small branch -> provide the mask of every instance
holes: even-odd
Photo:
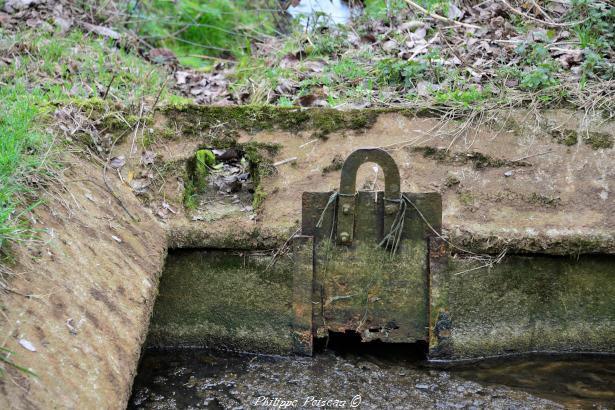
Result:
[[[524,160],[530,158],[543,155],[548,154],[552,152],[552,150],[549,150],[544,152],[528,155],[514,160],[511,162],[516,162]]]
[[[117,76],[117,72],[114,72],[114,73],[105,91],[103,96],[103,100],[105,100],[106,99],[112,85],[112,84]]]
[[[193,57],[198,58],[210,60],[223,62],[235,64],[237,62],[236,61],[229,59],[205,55],[197,54],[190,54],[189,57]]]
[[[265,271],[267,271],[272,267],[274,266],[276,261],[279,256],[285,253],[290,249],[289,245],[292,240],[301,230],[301,228],[298,228],[297,230],[290,235],[281,247],[280,247],[276,250],[267,266],[266,265]]]
[[[272,165],[275,166],[277,166],[285,164],[291,162],[295,162],[297,159],[297,157],[292,157],[290,158],[276,162]]]
[[[417,10],[437,20],[465,27],[467,28],[480,29],[480,27],[476,25],[461,22],[454,20],[448,18],[429,11],[418,4],[411,0],[404,0],[408,5]]]
[[[550,22],[536,18],[532,16],[522,12],[523,11],[518,10],[512,6],[505,0],[500,0],[500,3],[504,5],[507,9],[516,14],[522,17],[547,26],[556,27],[566,27],[579,25],[587,20],[587,18],[583,20],[574,22],[559,23],[555,22]]]
[[[154,103],[151,108],[151,112],[154,112],[155,108],[157,105],[159,101],[161,95],[166,86],[169,79],[169,77],[167,77],[163,83],[160,90],[159,91],[154,102]]]

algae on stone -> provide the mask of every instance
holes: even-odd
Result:
[[[210,172],[209,170],[215,165],[216,161],[215,155],[211,150],[207,149],[201,149],[196,152],[195,157],[195,171],[194,175],[195,185],[198,191],[202,192],[205,191],[207,184],[207,178]]]
[[[246,251],[242,252],[187,250],[170,252],[165,269],[162,274],[159,294],[151,321],[148,346],[170,346],[191,345],[278,354],[290,353],[292,349],[291,328],[291,294],[292,272],[288,258],[282,258],[273,266],[268,268],[270,257],[254,252]]]
[[[508,256],[500,263],[490,267],[474,260],[449,258],[448,265],[442,269],[432,267],[431,312],[448,311],[452,324],[451,336],[452,356],[458,358],[537,351],[580,351],[613,352],[615,339],[615,257],[587,255],[579,258],[539,256]],[[437,347],[432,339],[432,351]]]

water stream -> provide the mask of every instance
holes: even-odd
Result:
[[[128,409],[209,409],[280,408],[443,409],[459,408],[470,409],[550,409],[554,408],[605,409],[615,408],[615,360],[602,358],[567,359],[553,358],[522,358],[437,369],[430,366],[413,354],[402,354],[394,346],[381,344],[374,349],[351,349],[343,352],[325,351],[312,358],[294,358],[225,353],[217,353],[205,350],[148,351],[142,361]]]
[[[291,16],[300,20],[304,25],[311,24],[317,19],[323,19],[335,24],[345,24],[350,20],[352,12],[348,5],[344,2],[340,0],[301,0],[298,5],[289,7],[288,11]]]

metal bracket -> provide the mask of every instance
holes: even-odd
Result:
[[[377,148],[362,148],[355,151],[348,156],[342,168],[338,203],[337,222],[337,240],[338,244],[347,245],[351,245],[353,240],[354,234],[356,180],[357,172],[360,166],[367,162],[373,162],[380,166],[383,170],[385,179],[385,186],[384,195],[385,200],[396,200],[400,198],[400,176],[398,167],[392,157],[384,150]],[[395,216],[399,207],[399,203],[390,202],[385,204],[385,221]]]

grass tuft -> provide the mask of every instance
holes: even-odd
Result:
[[[171,94],[162,86],[168,75],[164,70],[145,61],[137,55],[119,49],[109,40],[85,35],[77,30],[63,37],[49,33],[30,31],[23,31],[10,35],[0,36],[0,56],[10,64],[0,65],[0,249],[6,249],[6,242],[23,240],[31,235],[24,218],[25,214],[38,203],[35,192],[59,166],[59,159],[56,154],[64,142],[54,143],[53,134],[45,129],[51,122],[56,107],[87,101],[101,101],[106,94],[105,104],[116,104],[133,110],[145,100],[154,100],[161,91],[160,101],[172,100]]]

